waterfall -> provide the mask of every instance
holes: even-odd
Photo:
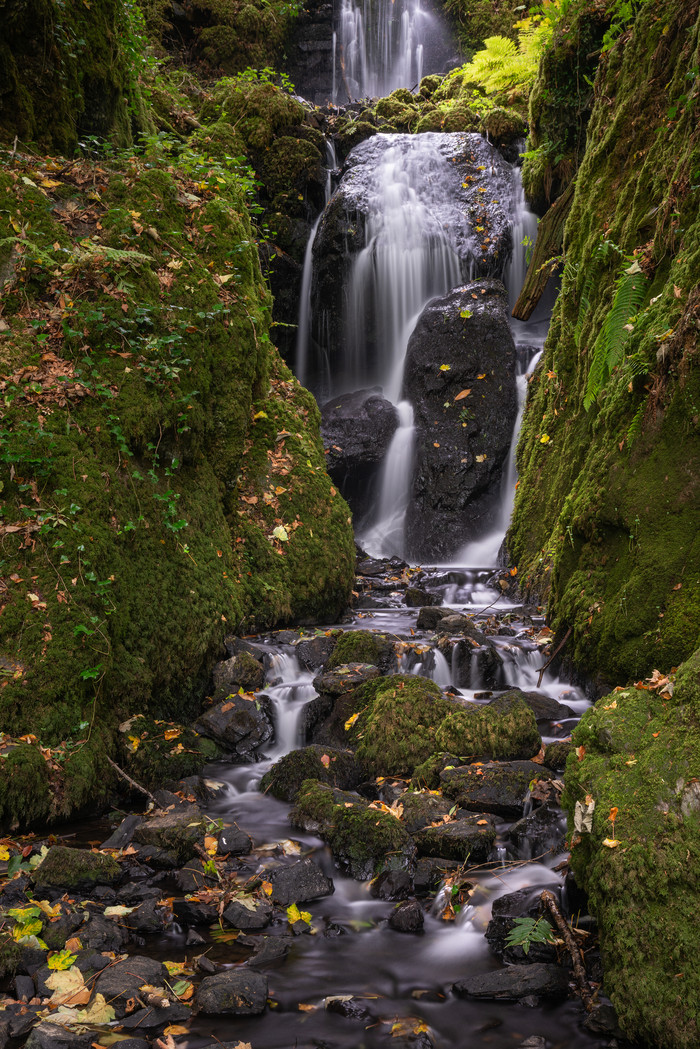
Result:
[[[354,98],[385,96],[399,87],[410,88],[420,82],[423,74],[423,58],[429,30],[433,29],[434,18],[421,10],[420,0],[342,0],[338,30],[334,35],[333,64],[333,102]],[[336,56],[336,48],[339,42],[341,55]]]

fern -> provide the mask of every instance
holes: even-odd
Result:
[[[553,16],[536,15],[521,20],[514,24],[518,34],[518,44],[503,36],[492,36],[484,39],[484,49],[475,53],[471,62],[462,68],[464,82],[476,82],[488,92],[497,93],[517,89],[529,89],[534,82],[539,66],[541,56],[552,36],[555,20]],[[562,0],[550,4],[552,11],[558,12]]]
[[[646,280],[637,262],[627,265],[630,260],[625,258],[622,269],[615,281],[615,292],[610,310],[606,315],[600,332],[594,344],[584,400],[584,409],[589,410],[601,388],[605,385],[614,368],[622,363],[624,347],[629,337],[632,326],[630,322],[633,316],[638,312],[646,293]]]
[[[644,411],[644,405],[641,405],[637,410],[627,430],[626,435],[627,443],[631,446],[641,430]]]

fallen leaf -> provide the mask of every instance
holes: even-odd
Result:
[[[324,753],[320,758],[321,763],[327,768],[330,766],[330,758],[328,754]]]
[[[273,529],[272,536],[280,541],[288,541],[289,537],[287,530],[283,525],[279,525]]]
[[[470,395],[472,389],[464,389],[458,393],[454,398],[455,402],[463,399]]]
[[[444,372],[450,370],[451,368],[452,367],[448,364],[441,364],[440,366],[440,370]]]
[[[344,725],[345,730],[349,731],[355,723],[359,717],[359,711],[350,716],[347,720]]]
[[[605,847],[610,848],[615,848],[620,845],[620,840],[617,839],[605,838],[602,843]]]

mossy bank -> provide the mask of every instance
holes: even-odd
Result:
[[[667,0],[659,4],[644,4],[602,55],[595,83],[595,101],[565,237],[562,285],[542,359],[531,381],[518,455],[519,483],[508,546],[526,593],[548,599],[549,616],[560,640],[571,630],[563,656],[581,672],[598,681],[596,688],[640,677],[654,668],[670,669],[694,652],[700,633],[700,548],[697,529],[698,481],[700,474],[700,374],[697,367],[698,275],[700,264],[700,224],[698,220],[698,10],[696,5]],[[650,73],[640,81],[642,67]]]

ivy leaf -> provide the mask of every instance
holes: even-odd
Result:
[[[49,969],[56,970],[66,970],[70,969],[76,959],[77,955],[72,953],[68,950],[64,949],[49,956],[47,963]]]

